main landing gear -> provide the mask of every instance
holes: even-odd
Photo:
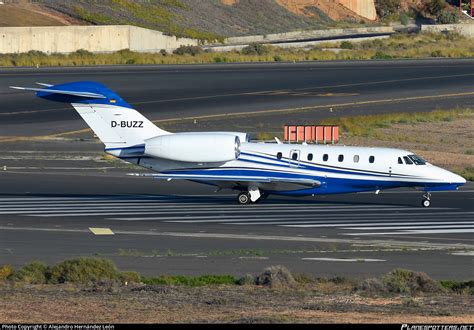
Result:
[[[243,191],[238,194],[238,198],[237,199],[239,203],[243,205],[246,204],[256,203],[261,200],[265,198],[266,198],[267,194],[264,193],[259,190],[259,188],[250,186],[247,191]]]
[[[423,196],[422,205],[424,207],[430,207],[431,203],[430,198],[431,198],[431,194],[430,192],[426,192]]]

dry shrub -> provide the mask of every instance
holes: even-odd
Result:
[[[272,266],[265,269],[261,274],[257,276],[256,280],[256,284],[259,285],[268,286],[274,288],[292,288],[296,286],[296,281],[291,273],[286,267],[278,265],[279,266]]]
[[[441,292],[444,290],[439,283],[429,277],[426,273],[422,272],[413,271],[404,269],[395,269],[383,277],[383,283],[387,290],[387,291],[395,293],[407,293],[411,294],[418,293],[432,293]]]

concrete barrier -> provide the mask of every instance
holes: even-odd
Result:
[[[357,28],[335,29],[318,30],[300,31],[284,33],[252,36],[236,37],[227,38],[224,43],[228,45],[240,45],[254,43],[268,43],[281,42],[300,41],[325,38],[332,38],[344,36],[359,35],[389,34],[395,32],[394,28],[390,26],[386,27],[373,27]]]
[[[435,33],[451,32],[456,32],[467,37],[474,37],[474,24],[444,24],[440,25],[422,25],[421,30],[422,32]]]
[[[0,28],[0,53],[20,53],[27,52],[32,50],[41,51],[45,53],[70,53],[82,49],[96,53],[103,53],[112,52],[124,49],[128,49],[139,52],[159,52],[162,48],[169,52],[178,48],[183,45],[198,45],[199,41],[195,39],[181,38],[165,35],[161,32],[127,25],[111,25],[109,26],[75,26],[41,27],[6,27]]]
[[[335,40],[310,41],[292,42],[285,43],[285,42],[274,44],[263,44],[266,45],[270,45],[282,48],[298,48],[309,49],[315,46],[322,44],[336,42],[340,42],[347,41],[352,43],[372,40],[379,39],[386,39],[391,36],[373,36],[371,37],[349,38],[343,38]],[[232,45],[212,46],[210,47],[206,46],[202,48],[209,50],[214,52],[218,52],[239,51],[248,46],[248,45],[243,44],[241,45]],[[331,50],[337,52],[339,50]]]

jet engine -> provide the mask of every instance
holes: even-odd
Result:
[[[144,154],[152,157],[168,159],[175,161],[200,163],[205,162],[214,163],[231,161],[237,159],[240,154],[240,141],[239,136],[222,134],[202,133],[177,133],[179,134],[162,135],[145,140],[145,150]]]

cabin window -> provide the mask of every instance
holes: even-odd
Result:
[[[406,164],[408,165],[412,165],[414,163],[408,158],[410,157],[404,156],[403,158]]]
[[[338,161],[341,162],[343,162],[344,158],[344,155],[339,155],[338,157]]]
[[[328,161],[328,157],[329,159],[328,154],[324,154],[323,157],[323,161],[326,161],[324,162]]]
[[[280,160],[282,159],[282,154],[283,153],[279,152],[277,154],[277,159]]]
[[[422,158],[416,155],[410,155],[408,156],[410,160],[412,160],[415,165],[426,165],[426,161]]]
[[[369,163],[374,163],[375,159],[375,157],[374,156],[370,156],[369,159]]]
[[[310,152],[307,156],[307,160],[310,161],[314,160],[313,159],[313,154],[311,153]]]
[[[292,160],[296,161],[297,159],[298,161],[298,152],[297,154],[296,152],[292,154]]]
[[[398,164],[403,164],[402,158],[400,157],[398,157]]]
[[[354,155],[353,159],[354,163],[358,163],[360,158],[359,155]]]

